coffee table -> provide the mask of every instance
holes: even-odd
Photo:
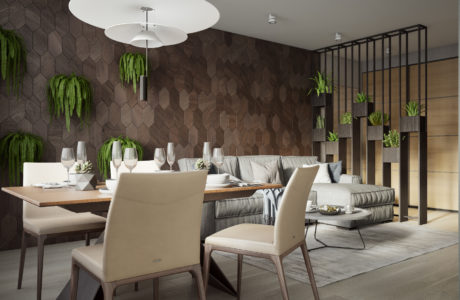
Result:
[[[308,250],[311,251],[327,247],[344,249],[359,250],[364,250],[366,247],[364,240],[361,234],[359,226],[359,221],[356,228],[360,238],[363,246],[358,248],[354,247],[341,246],[337,245],[330,245],[325,243],[317,238],[317,228],[318,222],[323,221],[355,221],[364,220],[370,216],[371,212],[368,210],[357,208],[355,208],[353,213],[349,214],[345,214],[344,211],[337,215],[324,215],[318,212],[306,212],[305,218],[306,220],[306,230],[305,237],[307,236],[308,230],[308,220],[311,220],[315,222],[314,239],[322,245],[322,246]]]

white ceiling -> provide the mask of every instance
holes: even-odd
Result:
[[[449,45],[457,44],[457,23],[458,17],[457,0],[207,0],[218,8],[221,16],[214,28],[247,36],[312,50],[331,45],[335,43],[334,38],[335,32],[341,32],[343,36],[342,42],[421,23],[428,27],[428,48],[435,48]],[[275,26],[267,23],[269,13],[275,14],[278,18],[278,22]]]

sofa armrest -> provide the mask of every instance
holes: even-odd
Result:
[[[339,183],[360,184],[362,184],[362,180],[361,176],[357,175],[343,174],[340,176],[340,180]]]

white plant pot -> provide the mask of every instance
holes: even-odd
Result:
[[[84,174],[77,174],[79,173],[75,174],[75,190],[81,191],[85,191],[94,190],[96,185],[96,179],[95,174],[88,173]]]

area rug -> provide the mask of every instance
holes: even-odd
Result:
[[[431,229],[424,226],[417,226],[400,223],[385,223],[362,228],[361,232],[366,244],[366,250],[354,250],[327,248],[315,250],[309,253],[318,287],[320,287],[364,273],[447,247],[458,244],[458,234],[453,232],[447,232]],[[319,239],[328,244],[353,247],[358,247],[362,245],[356,230],[341,229],[327,225],[319,225],[317,235]],[[283,263],[286,276],[302,282],[309,283],[302,254],[299,248],[283,259]],[[275,273],[275,269],[272,263],[268,260],[253,257],[245,256],[243,262]],[[308,230],[307,245],[310,250],[321,245],[313,239],[313,230]],[[236,259],[236,255],[220,252],[215,252],[222,255]]]

